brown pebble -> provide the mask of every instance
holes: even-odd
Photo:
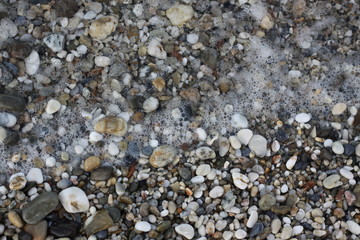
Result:
[[[10,211],[8,214],[8,218],[13,225],[19,228],[22,228],[24,224],[24,223],[22,219],[18,213],[14,211]]]
[[[27,224],[24,226],[24,230],[29,233],[33,236],[33,240],[45,240],[47,236],[47,221],[43,220],[37,224]]]
[[[133,201],[130,197],[126,196],[120,196],[118,200],[119,200],[119,202],[127,204],[132,204],[133,202]]]
[[[88,157],[84,162],[83,167],[85,171],[90,172],[97,168],[101,165],[101,161],[100,158],[99,158],[95,156],[90,156],[92,157]]]
[[[345,215],[345,213],[343,209],[341,208],[335,208],[333,211],[333,215],[339,219],[343,218]]]

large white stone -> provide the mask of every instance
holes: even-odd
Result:
[[[242,129],[238,131],[237,136],[238,137],[241,144],[248,145],[249,142],[253,135],[253,132],[249,129]]]
[[[39,184],[43,183],[43,176],[41,170],[42,169],[36,168],[31,168],[28,173],[26,177],[27,181],[32,182],[37,182],[35,183]]]
[[[223,187],[219,186],[216,186],[209,192],[209,196],[214,199],[217,198],[221,197],[224,193],[224,191]]]
[[[45,111],[47,112],[45,113],[52,114],[60,110],[61,106],[61,104],[58,100],[52,99],[48,101]]]
[[[267,149],[267,141],[263,136],[259,135],[254,135],[250,140],[248,145],[251,151],[252,151],[259,157],[263,157],[266,155]]]
[[[258,212],[254,210],[254,211],[251,212],[248,220],[246,224],[247,227],[250,228],[254,227],[254,226],[256,223],[258,219]]]
[[[354,234],[359,235],[360,233],[360,228],[359,224],[358,224],[355,222],[351,220],[350,220],[346,222],[346,224],[348,228],[349,231]]]
[[[194,11],[192,7],[191,6],[179,4],[180,5],[176,5],[166,10],[166,15],[169,19],[173,25],[178,25],[180,26],[184,24],[192,18],[194,14]]]
[[[72,213],[87,212],[89,208],[89,201],[84,191],[81,189],[77,187],[71,187],[60,191],[59,196],[60,201],[64,208],[67,212]]]
[[[96,66],[101,67],[105,67],[109,65],[110,65],[111,61],[112,60],[108,57],[106,56],[96,56],[94,61]]]
[[[195,234],[194,228],[189,224],[181,224],[175,227],[175,231],[180,235],[188,239],[193,239],[193,238]]]
[[[248,122],[245,116],[242,115],[238,113],[237,113],[233,115],[231,121],[231,125],[235,128],[247,128],[248,126]]]
[[[118,20],[116,17],[112,16],[105,16],[95,20],[90,26],[89,31],[89,35],[93,38],[97,39],[102,40],[109,36],[111,33],[115,31],[118,24]]]
[[[38,70],[40,65],[40,58],[38,52],[34,50],[33,49],[29,56],[25,59],[25,65],[26,73],[30,75],[34,75]]]
[[[135,225],[135,229],[141,232],[148,232],[151,230],[151,226],[150,223],[149,223],[145,221],[139,221],[141,222],[137,222]]]
[[[164,49],[161,44],[160,39],[156,38],[153,38],[149,43],[147,49],[147,53],[151,56],[161,59],[166,59],[167,55],[166,51]]]

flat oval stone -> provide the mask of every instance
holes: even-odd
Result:
[[[215,151],[208,147],[201,147],[197,149],[196,152],[195,151],[197,157],[202,160],[212,159],[216,157]]]
[[[12,127],[16,124],[17,120],[17,119],[14,115],[10,113],[0,112],[0,126],[7,127]]]
[[[119,117],[109,116],[99,120],[94,126],[94,130],[97,132],[101,133],[105,133],[112,134],[118,136],[124,136],[127,132],[128,129],[126,121],[123,118]]]
[[[160,146],[155,149],[150,157],[150,161],[149,161],[152,166],[156,168],[160,168],[164,167],[173,162],[174,162],[177,156],[177,149],[169,145],[162,145],[164,146]]]
[[[53,192],[45,192],[40,195],[25,206],[22,212],[22,217],[25,222],[29,224],[36,224],[40,222],[42,220],[51,212],[56,208],[59,202],[59,199],[57,194]]]
[[[337,141],[333,143],[332,146],[332,151],[336,154],[343,154],[344,152],[344,147],[341,142]]]
[[[2,110],[9,111],[13,111],[20,112],[24,111],[26,106],[26,102],[24,98],[19,96],[4,94],[0,94],[0,109]]]
[[[360,228],[359,224],[358,224],[355,222],[351,220],[350,220],[346,222],[346,224],[348,228],[349,231],[354,234],[359,235],[360,233]]]
[[[84,225],[84,229],[87,235],[89,236],[99,231],[107,229],[113,225],[113,221],[111,217],[109,215],[107,211],[107,210],[104,209],[99,211],[98,212],[91,216],[86,220]]]
[[[306,113],[300,113],[296,115],[295,120],[299,123],[306,123],[310,121],[311,119],[311,115]]]
[[[96,169],[91,172],[90,179],[94,181],[103,181],[107,180],[112,176],[113,172],[113,167],[109,166],[104,166]]]
[[[338,180],[340,180],[340,175],[336,174],[334,174],[329,176],[323,180],[323,186],[327,189],[331,189],[336,187],[342,185],[342,182]]]
[[[266,155],[267,147],[267,141],[263,136],[259,135],[253,135],[253,136],[250,140],[248,145],[251,151],[253,151],[256,155],[260,157],[264,157]]]
[[[149,232],[151,230],[151,226],[148,222],[144,221],[139,221],[141,222],[137,222],[135,225],[135,229],[141,232]]]
[[[193,238],[195,234],[194,228],[189,224],[181,224],[175,227],[175,231],[180,235],[188,239],[193,239]]]
[[[270,194],[266,194],[262,196],[259,202],[259,205],[260,209],[264,210],[265,211],[270,210],[272,205],[273,206],[276,205],[276,200],[274,196]]]
[[[61,238],[68,237],[73,238],[77,237],[81,228],[81,224],[77,222],[70,220],[69,220],[65,218],[61,218],[63,219],[59,219],[53,222],[52,223],[49,228],[49,232],[50,234],[56,236],[54,237]]]

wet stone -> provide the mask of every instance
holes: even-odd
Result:
[[[107,209],[108,212],[110,217],[112,218],[113,222],[117,223],[118,222],[119,222],[121,217],[121,213],[119,209],[114,207],[111,207]]]
[[[91,172],[90,179],[94,181],[101,181],[108,180],[113,174],[113,167],[109,166],[104,166],[96,169]]]
[[[19,112],[24,111],[26,106],[26,102],[24,98],[18,96],[5,94],[0,94],[0,108],[1,110],[10,111],[14,111]]]
[[[169,145],[164,145],[156,148],[153,152],[150,158],[150,163],[153,167],[157,168],[161,168],[166,166],[174,162],[177,156],[177,149]]]
[[[31,234],[24,231],[20,231],[18,234],[18,239],[21,240],[33,240],[33,238]]]
[[[108,231],[107,230],[104,230],[100,231],[96,233],[95,232],[95,236],[98,238],[96,239],[105,239],[107,237],[108,233]]]
[[[347,156],[351,156],[353,155],[355,151],[355,147],[353,145],[349,144],[345,144],[343,145],[344,149],[344,153],[342,154],[345,154]]]
[[[85,231],[88,236],[93,234],[99,231],[107,229],[113,225],[113,221],[106,210],[100,210],[92,216],[86,220],[84,228]]]
[[[25,206],[22,212],[22,217],[24,221],[30,224],[37,224],[43,219],[51,212],[56,208],[59,202],[59,199],[56,193],[51,192],[47,192],[40,195]]]
[[[190,170],[186,168],[183,167],[179,169],[179,175],[180,175],[182,179],[186,180],[190,180],[192,176],[192,174]]]
[[[288,214],[290,212],[291,208],[292,207],[288,206],[284,205],[286,206],[273,206],[271,207],[271,211],[277,214],[281,214],[282,215]]]
[[[59,238],[66,237],[74,238],[74,237],[78,236],[81,226],[81,224],[77,222],[71,220],[65,219],[67,218],[63,218],[55,221],[49,226],[49,233]]]
[[[33,240],[45,240],[45,239],[47,235],[47,230],[48,226],[46,221],[44,220],[36,224],[27,224],[24,226],[24,230],[29,233],[33,236]]]
[[[249,238],[251,238],[255,237],[261,233],[264,229],[264,224],[260,222],[257,222],[253,227],[251,230],[250,235],[249,233]]]

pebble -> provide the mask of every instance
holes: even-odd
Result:
[[[219,186],[214,187],[209,193],[209,196],[214,199],[217,198],[221,197],[224,193],[224,191],[223,187]]]
[[[38,70],[40,66],[40,58],[38,52],[34,50],[32,50],[29,56],[25,59],[25,63],[26,73],[30,75],[34,75]]]
[[[219,145],[219,155],[220,157],[224,157],[227,153],[229,151],[230,145],[229,141],[228,139],[224,137],[220,137],[218,141]]]
[[[245,118],[246,117],[238,113],[237,113],[233,115],[231,119],[231,126],[235,128],[247,128],[248,126],[248,120]]]
[[[37,182],[35,183],[39,184],[43,183],[44,180],[43,175],[40,168],[31,168],[28,173],[26,177],[27,181],[32,182]]]
[[[237,136],[241,144],[248,145],[248,144],[253,136],[253,132],[249,129],[242,129],[238,131]]]
[[[197,151],[195,152],[197,157],[202,160],[213,159],[217,156],[216,155],[215,151],[208,147],[201,147],[195,150]]]
[[[200,184],[204,182],[205,180],[206,179],[202,176],[196,176],[192,178],[191,177],[191,182],[194,184]]]
[[[2,110],[9,111],[13,111],[20,112],[24,111],[26,106],[26,102],[24,98],[19,96],[4,94],[0,94],[0,109]]]
[[[0,127],[0,143],[3,143],[7,136],[7,134],[6,130],[2,127]]]
[[[339,169],[341,170],[339,171],[342,176],[348,179],[353,179],[354,177],[353,173],[349,170],[345,168],[341,168],[343,169]]]
[[[59,193],[59,197],[60,201],[67,212],[71,213],[86,212],[89,208],[89,201],[84,191],[77,187],[71,187],[64,190],[63,190]]]
[[[286,167],[288,170],[292,170],[292,169],[295,165],[297,161],[298,156],[297,158],[297,156],[292,156],[286,163]]]
[[[13,21],[12,21],[8,18],[2,18],[0,22],[0,30],[2,34],[0,36],[0,41],[8,40],[7,39],[7,38],[16,36],[17,35],[19,30],[18,29],[16,25],[15,25]],[[6,12],[6,8],[2,10],[5,10]]]
[[[238,137],[236,136],[230,136],[229,139],[230,144],[233,149],[240,149],[241,147],[241,143]]]
[[[331,175],[327,177],[323,180],[323,186],[327,189],[332,189],[343,184],[342,183],[340,180],[340,175],[336,174],[332,174],[334,175]]]
[[[347,105],[344,103],[337,103],[337,104],[333,106],[332,110],[332,114],[335,115],[340,115],[347,109]]]
[[[198,166],[196,170],[196,175],[203,176],[205,176],[209,174],[211,170],[211,166],[208,164],[202,164]]]
[[[48,47],[54,52],[60,52],[63,50],[65,38],[63,35],[59,34],[51,34],[43,39],[43,41],[47,46]]]
[[[174,162],[177,158],[177,150],[173,146],[167,145],[163,145],[154,149],[149,161],[151,165],[152,166],[156,168],[162,168]]]
[[[250,238],[252,238],[258,235],[264,231],[264,224],[260,222],[257,222],[253,227],[250,232],[249,237]]]
[[[45,163],[47,167],[54,167],[56,163],[56,159],[53,157],[48,157],[47,159],[46,157]]]
[[[304,228],[303,226],[297,225],[299,226],[294,226],[292,230],[292,235],[296,236],[297,235],[301,234],[303,232]]]
[[[237,232],[236,230],[234,235],[236,239],[245,239],[247,235],[247,232],[242,229],[238,229]]]
[[[346,223],[348,230],[352,233],[358,235],[360,234],[360,228],[359,224],[358,224],[355,222],[351,220],[348,220]]]
[[[49,227],[49,234],[50,234],[58,238],[64,238],[68,237],[71,238],[75,238],[79,233],[81,226],[81,224],[75,221],[64,218],[60,219],[58,219],[53,222],[52,223]]]
[[[53,192],[46,192],[39,195],[39,196],[34,199],[23,208],[22,214],[22,218],[26,223],[31,224],[36,224],[40,222],[42,220],[51,212],[56,208],[59,202],[59,199],[57,194]]]
[[[97,168],[92,171],[90,175],[90,179],[94,181],[104,181],[109,179],[113,174],[113,167],[111,166],[103,166],[98,168]]]
[[[0,126],[4,127],[8,127],[8,128],[12,127],[16,124],[17,120],[17,119],[14,115],[10,113],[0,112]]]
[[[48,101],[47,105],[45,110],[47,114],[53,114],[59,111],[61,107],[61,103],[58,101],[54,99],[52,99]]]
[[[271,211],[277,214],[279,214],[284,215],[289,213],[291,209],[291,207],[286,205],[276,206],[278,205],[275,205],[271,206]]]
[[[263,210],[264,211],[270,210],[272,205],[273,206],[276,205],[276,200],[274,196],[270,194],[267,194],[263,195],[259,201],[259,208]]]
[[[292,235],[293,230],[291,226],[285,226],[282,231],[281,234],[280,238],[286,240],[286,239],[290,239]]]
[[[62,179],[56,183],[56,186],[60,189],[65,189],[71,186],[72,184],[72,182],[68,179],[64,178]]]
[[[107,210],[103,209],[101,210],[100,210],[86,220],[84,225],[84,229],[87,235],[89,236],[95,233],[103,230],[107,230],[108,228],[112,227],[114,223],[112,219],[109,215]]]
[[[233,172],[232,175],[234,185],[240,189],[243,190],[247,188],[249,182],[249,178],[245,175],[241,173]]]
[[[250,228],[254,227],[258,220],[258,212],[255,210],[251,212],[247,222],[246,225],[249,229]]]
[[[48,227],[47,222],[46,220],[42,220],[37,224],[27,224],[24,226],[24,230],[32,235],[33,239],[34,240],[45,240],[47,236],[47,231]]]
[[[113,32],[116,30],[118,24],[118,20],[116,17],[112,16],[104,16],[92,22],[89,29],[89,35],[93,38],[100,40],[102,40],[106,38]]]
[[[101,163],[101,162],[100,158],[95,156],[90,156],[92,157],[88,157],[84,162],[83,167],[85,171],[90,172],[99,167],[100,167]]]
[[[253,135],[249,142],[248,147],[249,145],[250,150],[254,152],[258,157],[263,157],[266,155],[267,149],[267,141],[263,136],[259,135]]]
[[[144,221],[139,221],[141,222],[137,222],[135,225],[135,229],[141,232],[149,232],[151,230],[151,226],[148,222]]]
[[[332,146],[332,150],[335,154],[339,154],[339,155],[344,153],[344,147],[340,141],[337,141],[333,142]]]
[[[187,34],[187,37],[186,38],[188,43],[193,44],[195,44],[197,41],[198,43],[199,37],[197,34],[191,33],[192,34]]]
[[[194,11],[192,7],[187,5],[179,4],[176,5],[166,10],[166,17],[170,20],[173,25],[181,26],[187,22],[193,17],[194,13]]]
[[[273,234],[277,234],[280,231],[281,227],[281,223],[280,219],[277,218],[277,219],[272,220],[271,225],[271,231]]]
[[[126,121],[123,118],[119,117],[110,116],[100,119],[94,126],[94,130],[100,133],[105,133],[112,134],[118,136],[124,136],[127,132],[128,129]]]
[[[157,226],[156,230],[159,232],[164,232],[170,228],[171,226],[171,221],[163,221]]]
[[[311,115],[306,113],[300,113],[295,116],[295,120],[299,123],[306,123],[310,121],[311,119]]]
[[[159,59],[165,59],[167,58],[167,54],[162,45],[160,39],[154,38],[149,43],[147,47],[147,51],[148,55],[155,57]]]
[[[187,239],[193,239],[193,238],[195,234],[194,228],[189,224],[181,224],[175,227],[175,231],[180,235],[186,238]]]
[[[96,66],[101,67],[105,67],[110,65],[111,63],[111,59],[109,57],[103,56],[96,56],[94,61]]]
[[[159,101],[158,99],[154,97],[149,97],[151,98],[146,99],[143,104],[143,108],[146,113],[149,113],[155,111],[159,106]]]
[[[360,157],[360,144],[357,144],[356,149],[355,147],[355,152],[356,156]]]
[[[27,181],[24,174],[20,172],[21,173],[17,173],[10,176],[9,181],[9,188],[12,190],[20,190],[24,188],[27,182]]]
[[[8,218],[13,225],[19,228],[22,228],[24,224],[24,223],[20,216],[17,212],[13,211],[9,211],[8,216]]]

